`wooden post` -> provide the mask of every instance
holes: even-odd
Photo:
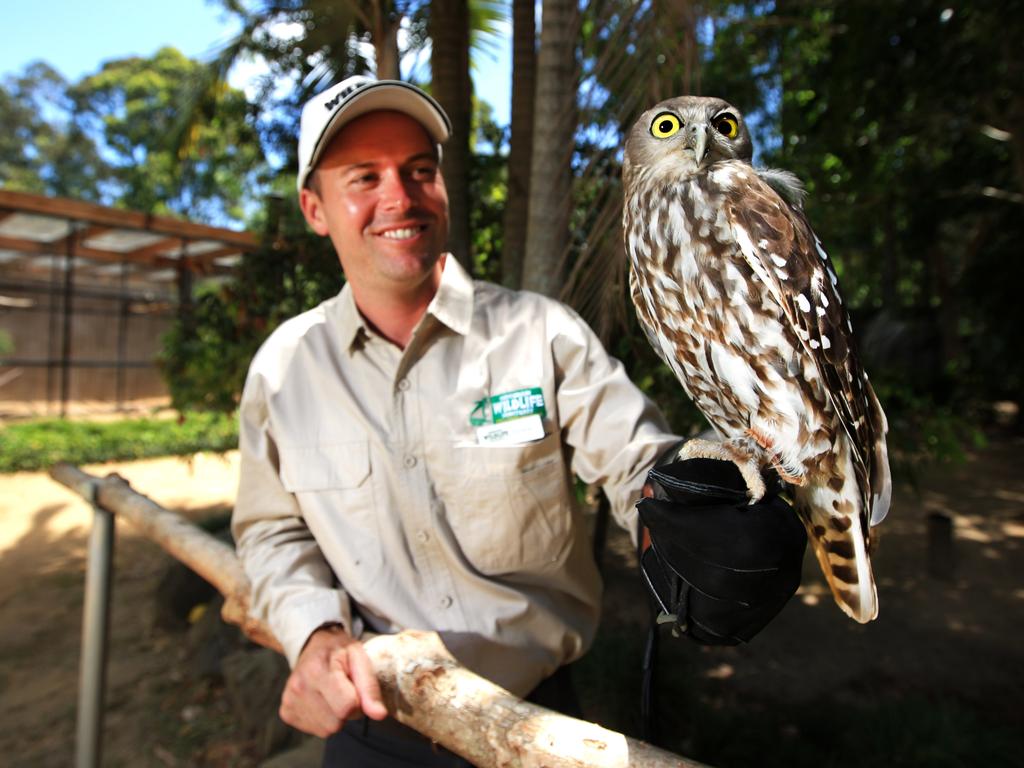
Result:
[[[66,241],[64,280],[62,299],[63,315],[61,355],[60,402],[60,416],[64,419],[67,415],[67,408],[70,395],[70,361],[72,353],[72,337],[73,325],[72,321],[74,284],[74,249],[77,232],[73,223],[69,223],[69,231]]]
[[[482,768],[586,768],[698,768],[702,765],[590,723],[564,716],[524,701],[461,666],[434,632],[407,631],[392,635],[381,635],[363,641],[381,685],[385,704],[393,717]],[[114,474],[100,479],[64,463],[49,470],[52,478],[88,498],[94,482],[97,504],[131,522],[137,529],[216,587],[225,597],[224,620],[237,625],[255,642],[280,651],[281,647],[267,626],[248,614],[250,584],[232,548],[185,519],[132,490],[124,479]]]

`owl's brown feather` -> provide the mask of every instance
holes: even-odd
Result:
[[[877,598],[869,557],[870,523],[880,521],[888,507],[890,491],[884,416],[856,354],[852,331],[830,262],[802,211],[799,194],[786,194],[790,177],[777,173],[762,178],[749,164],[750,144],[740,114],[722,100],[687,98],[665,101],[644,115],[628,136],[625,157],[624,235],[631,266],[631,295],[647,337],[718,432],[731,440],[750,441],[793,487],[794,504],[807,527],[819,561],[840,607],[861,622],[877,616]],[[731,138],[708,134],[709,158],[704,158],[698,127],[714,125],[723,113],[738,124]]]

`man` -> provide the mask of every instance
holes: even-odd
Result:
[[[269,623],[293,668],[281,700],[281,717],[296,728],[328,738],[325,765],[464,765],[389,719],[359,636],[366,630],[386,633],[408,628],[437,630],[454,655],[469,668],[514,692],[553,706],[572,707],[563,667],[588,649],[598,624],[601,587],[584,524],[574,503],[572,474],[603,486],[618,521],[632,531],[647,470],[678,439],[576,314],[553,300],[471,280],[445,247],[448,219],[446,190],[439,166],[441,146],[449,135],[449,120],[431,97],[406,83],[350,78],[312,99],[303,110],[299,147],[298,191],[301,210],[314,232],[331,238],[347,281],[340,294],[277,328],[253,360],[240,407],[241,480],[233,524],[238,550],[252,582],[254,612]]]

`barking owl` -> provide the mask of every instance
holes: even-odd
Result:
[[[804,523],[838,606],[860,623],[876,618],[879,606],[870,561],[870,526],[882,521],[890,504],[891,484],[885,438],[887,421],[853,347],[852,330],[829,258],[803,213],[801,184],[788,172],[753,168],[751,139],[740,112],[720,99],[685,96],[664,101],[642,115],[627,136],[624,161],[624,236],[629,259],[632,300],[647,338],[724,441],[689,441],[680,456],[725,458],[738,464],[755,501],[764,491],[760,468],[771,465],[791,488],[794,506]]]

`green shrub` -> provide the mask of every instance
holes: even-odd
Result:
[[[51,419],[10,424],[0,429],[0,472],[46,469],[58,462],[80,464],[175,455],[185,455],[201,451],[225,451],[238,447],[237,421],[233,414],[213,413],[187,413],[177,421],[146,418],[103,423],[66,421]]]

